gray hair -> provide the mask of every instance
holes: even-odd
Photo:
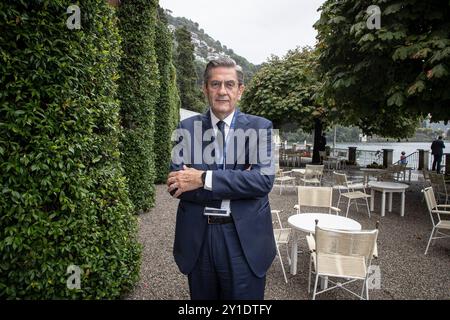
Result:
[[[207,84],[210,76],[210,70],[214,68],[221,67],[234,68],[236,71],[238,80],[238,84],[241,85],[244,83],[244,76],[243,71],[241,66],[237,65],[235,61],[231,58],[223,56],[213,60],[210,60],[206,66],[204,73],[203,80],[205,85]]]

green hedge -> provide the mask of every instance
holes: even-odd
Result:
[[[124,132],[121,149],[122,153],[122,162],[128,181],[130,193],[130,197],[134,204],[137,212],[146,211],[154,205],[155,192],[154,185],[155,176],[153,143],[154,135],[154,118],[155,106],[159,95],[158,70],[155,49],[155,31],[157,12],[157,0],[127,0],[121,2],[119,9],[119,28],[122,39],[123,56],[119,67],[120,73],[119,88],[118,92],[121,108],[121,120]]]
[[[154,137],[155,145],[154,149],[155,153],[156,183],[165,183],[168,174],[171,154],[171,135],[176,126],[175,121],[178,120],[177,113],[179,113],[179,103],[178,91],[176,87],[176,82],[173,63],[172,62],[172,45],[173,41],[172,36],[167,26],[167,21],[161,8],[158,9],[158,21],[156,31],[156,40],[155,44],[160,78],[160,95],[156,106],[155,121],[155,132]]]
[[[78,3],[81,10],[81,30],[70,30],[66,27],[67,9],[74,1],[51,0],[31,1],[10,1],[0,2],[0,166],[2,186],[0,197],[0,299],[116,298],[136,282],[140,264],[140,248],[136,239],[136,218],[127,192],[125,179],[120,165],[118,104],[115,100],[119,41],[114,10],[103,0],[86,0]],[[77,265],[82,269],[80,290],[67,288],[68,265]]]
[[[202,113],[204,110],[206,105],[201,91],[197,84],[197,77],[195,67],[194,46],[192,43],[191,35],[185,26],[175,29],[175,37],[177,44],[175,58],[174,60],[177,71],[177,82],[180,95],[181,103],[182,108]]]

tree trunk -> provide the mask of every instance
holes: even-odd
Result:
[[[320,164],[320,157],[318,148],[322,134],[322,131],[323,127],[322,122],[319,118],[315,118],[314,121],[315,121],[314,132],[314,141],[313,154],[312,163],[315,164]]]

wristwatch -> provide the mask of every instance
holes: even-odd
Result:
[[[201,178],[203,186],[205,185],[206,173],[208,172],[204,171],[201,176]]]

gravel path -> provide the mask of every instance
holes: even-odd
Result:
[[[414,184],[406,193],[405,218],[399,216],[399,195],[394,193],[393,212],[386,212],[386,216],[381,218],[379,214],[380,200],[379,192],[375,196],[375,210],[370,219],[365,211],[356,212],[355,205],[351,208],[349,216],[362,224],[363,228],[374,228],[376,220],[380,220],[380,232],[378,240],[379,258],[372,263],[379,266],[381,271],[381,288],[369,291],[370,298],[375,300],[382,299],[450,299],[450,239],[437,240],[425,257],[424,252],[431,230],[430,218],[418,186]],[[142,263],[139,281],[135,287],[125,298],[130,299],[189,299],[189,291],[186,277],[179,272],[172,255],[176,210],[178,201],[170,197],[164,185],[157,185],[156,207],[149,212],[139,216],[139,237],[143,247]],[[285,284],[279,260],[277,257],[268,272],[265,299],[310,299],[307,290],[309,259],[308,253],[300,253],[298,259],[298,275],[288,275],[288,284]],[[283,223],[287,228],[287,216],[294,212],[293,207],[297,200],[295,190],[289,190],[280,195],[276,186],[270,194],[271,208],[284,210]],[[354,299],[351,295],[342,290],[333,290],[318,296],[318,299]],[[281,249],[286,269],[288,269],[285,247]],[[299,246],[302,251],[306,251],[306,241],[300,241]],[[346,206],[341,203],[341,210]],[[336,193],[333,199],[337,200]]]

